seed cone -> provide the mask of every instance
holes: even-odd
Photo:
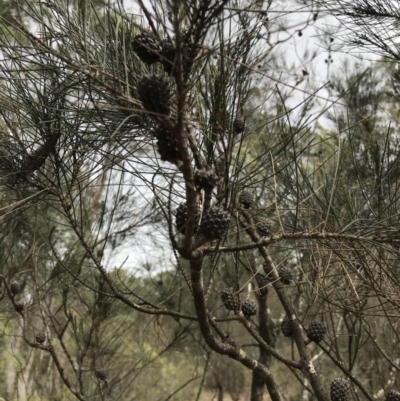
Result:
[[[206,238],[210,240],[217,240],[222,239],[229,227],[230,221],[230,217],[229,213],[223,210],[216,207],[212,207],[204,215],[201,223],[200,230],[201,234]]]
[[[293,334],[293,325],[291,321],[288,316],[285,316],[281,323],[281,330],[284,336],[287,337],[291,337]]]
[[[41,332],[40,332],[35,335],[35,339],[37,343],[42,344],[45,342],[46,338],[46,337],[45,333]]]
[[[318,343],[322,341],[326,332],[327,332],[327,328],[324,322],[317,321],[313,321],[309,326],[307,330],[306,329],[307,336],[310,340],[315,342]]]
[[[181,203],[178,207],[176,211],[175,220],[176,227],[179,232],[183,234],[185,233],[185,229],[187,220],[187,207],[186,203]],[[199,223],[201,212],[201,206],[200,203],[197,207],[196,211],[195,220],[194,232],[196,233],[198,231],[199,227]]]
[[[95,373],[98,379],[103,381],[107,380],[107,375],[104,369],[100,368],[95,370]]]
[[[233,124],[233,128],[235,133],[238,134],[242,133],[244,131],[245,123],[243,119],[240,119],[238,118],[234,120]]]
[[[182,56],[183,71],[186,76],[190,73],[193,62],[193,60],[196,56],[200,48],[192,43],[190,35],[186,31],[182,36],[181,46]],[[171,41],[172,40],[167,39],[162,42],[161,58],[161,62],[164,68],[164,71],[169,75],[173,75],[176,71],[177,56],[177,52],[175,46]]]
[[[350,384],[347,380],[340,378],[335,378],[337,379],[333,379],[330,385],[330,395],[331,401],[347,401],[349,397],[350,389]]]
[[[231,310],[236,312],[240,310],[240,299],[238,295],[236,295],[234,290],[231,286],[230,288],[224,289],[221,293],[221,299],[226,309],[229,311]]]
[[[176,51],[175,47],[170,40],[164,40],[162,43],[161,62],[164,68],[164,70],[168,75],[172,75],[175,69],[176,57]]]
[[[255,200],[255,195],[252,193],[248,191],[242,191],[239,195],[238,201],[239,199],[239,204],[242,205],[243,208],[247,209],[251,207]]]
[[[400,401],[400,392],[393,390],[389,390],[389,391],[385,393],[385,401]]]
[[[262,219],[257,225],[257,230],[260,236],[268,236],[272,234],[272,228],[273,224],[271,220],[267,219]]]
[[[158,39],[153,35],[147,32],[143,32],[134,37],[132,41],[132,50],[136,53],[140,60],[149,65],[157,62],[161,60],[160,54],[162,49],[161,45]]]
[[[284,267],[281,267],[277,269],[278,273],[278,274],[282,283],[286,285],[290,284],[293,280],[293,275],[292,271],[288,268]]]
[[[145,109],[155,113],[164,114],[168,115],[170,112],[170,102],[171,94],[169,86],[167,81],[163,77],[156,75],[146,75],[139,81],[137,89],[139,98],[141,101]]]
[[[243,315],[247,317],[253,316],[256,315],[257,311],[257,306],[256,302],[252,299],[248,299],[244,301],[241,307]]]
[[[269,264],[266,262],[263,263],[263,267],[265,274],[266,281],[267,280],[271,280],[270,273],[271,273]]]
[[[10,284],[10,291],[12,295],[15,295],[21,292],[21,284],[17,281],[12,281]]]
[[[218,177],[214,171],[210,170],[206,170],[202,169],[203,170],[196,170],[194,174],[194,182],[196,186],[199,190],[203,189],[207,189],[212,190],[216,185],[218,181]]]
[[[22,312],[23,312],[25,308],[24,303],[16,303],[15,305],[15,309],[16,311],[21,313]]]
[[[157,140],[157,149],[160,155],[161,160],[170,162],[175,163],[181,159],[180,154],[176,140],[174,134],[168,130],[161,126],[159,126],[154,133]]]

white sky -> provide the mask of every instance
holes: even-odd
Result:
[[[356,54],[349,55],[344,52],[335,52],[340,46],[339,22],[326,14],[320,13],[314,23],[307,27],[307,22],[314,15],[290,1],[282,2],[276,2],[269,15],[269,19],[281,18],[286,21],[287,31],[277,31],[271,38],[272,43],[285,39],[293,34],[295,35],[282,45],[278,46],[274,52],[282,58],[287,66],[289,71],[280,70],[274,71],[268,70],[267,75],[272,78],[274,86],[277,82],[281,90],[292,90],[293,94],[288,103],[292,108],[308,97],[311,92],[310,86],[315,90],[327,84],[331,76],[343,63],[346,59],[351,63],[356,62],[360,56]],[[111,268],[126,261],[124,267],[129,269],[142,265],[146,262],[154,263],[155,258],[162,262],[157,265],[157,271],[167,267],[174,260],[172,252],[166,238],[160,236],[160,241],[155,242],[144,233],[150,228],[144,228],[139,230],[136,243],[127,243],[108,255],[107,265]],[[311,117],[315,117],[330,104],[330,95],[327,89],[323,89],[317,93],[320,97],[315,108],[311,113]],[[127,12],[143,16],[136,1],[129,0],[124,3]],[[325,117],[318,120],[330,128],[334,128]],[[151,11],[151,3],[146,0],[145,5]],[[304,77],[302,70],[307,71],[308,75]],[[291,116],[296,120],[296,111]],[[286,83],[292,86],[292,88],[286,87]],[[150,191],[147,197],[152,198]],[[281,78],[288,76],[290,80]],[[332,36],[333,42],[329,41]],[[288,13],[296,10],[298,12]],[[300,30],[302,35],[298,36]],[[372,59],[377,58],[371,55]],[[291,73],[295,71],[295,76]]]

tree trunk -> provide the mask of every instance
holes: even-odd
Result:
[[[259,314],[259,324],[260,334],[264,341],[271,346],[274,346],[275,342],[275,338],[270,328],[268,316],[267,303],[267,293],[263,292],[262,296],[258,297],[259,309],[258,316]],[[263,399],[265,388],[265,381],[261,378],[253,371],[252,377],[251,396],[250,401],[263,401]],[[269,367],[271,360],[271,355],[267,354],[260,346],[260,352],[258,360],[261,363]]]
[[[17,398],[17,370],[15,366],[15,362],[14,358],[11,358],[11,363],[9,360],[5,381],[6,379],[6,395],[5,393],[7,399],[12,399]],[[12,348],[13,355],[21,355],[22,335],[22,327],[23,326],[19,325],[14,338],[11,346]]]
[[[218,401],[223,401],[223,393],[224,393],[222,384],[221,384],[218,379],[216,382],[218,391]]]

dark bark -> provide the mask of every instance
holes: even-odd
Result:
[[[273,348],[275,344],[275,338],[272,332],[268,314],[267,301],[267,286],[262,295],[258,297],[259,311],[258,309],[259,325],[259,333],[265,342]],[[263,401],[263,398],[266,384],[262,378],[253,371],[252,377],[251,396],[250,401]],[[264,350],[260,346],[260,352],[258,360],[260,363],[265,365],[269,368],[271,361],[271,354],[269,354]],[[267,385],[268,392],[270,390],[268,383]]]
[[[259,245],[258,248],[265,262],[264,266],[269,270],[269,276],[273,282],[273,287],[286,313],[292,321],[293,329],[293,337],[297,347],[303,366],[303,371],[309,378],[311,386],[314,391],[316,398],[320,401],[329,401],[329,398],[322,386],[318,375],[311,360],[311,357],[307,349],[307,344],[303,337],[300,324],[296,318],[295,311],[289,301],[284,291],[275,265],[267,250],[266,246]],[[260,237],[255,230],[253,221],[249,215],[244,211],[241,212],[246,221],[251,222],[251,225],[246,227],[246,231],[255,244],[260,241]]]
[[[39,169],[45,162],[50,153],[55,150],[56,144],[61,134],[57,132],[51,136],[49,140],[44,144],[39,146],[36,150],[26,156],[21,167],[21,172],[26,173],[31,173]]]
[[[221,340],[214,335],[212,328],[217,329],[216,324],[209,320],[209,316],[204,296],[203,280],[202,275],[202,259],[191,260],[191,274],[194,303],[199,323],[201,333],[207,344],[212,350],[220,354],[225,355],[239,362],[246,367],[257,374],[264,382],[268,387],[270,395],[272,401],[281,401],[281,399],[276,384],[271,372],[268,367],[247,355],[240,347],[238,347],[232,339],[224,338]]]
[[[218,394],[217,392],[218,396],[218,401],[223,401],[223,396],[224,392],[223,387],[219,380],[217,378],[216,380],[217,388]]]

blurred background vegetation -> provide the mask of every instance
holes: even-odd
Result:
[[[175,229],[175,209],[186,197],[184,178],[174,164],[159,160],[154,133],[157,119],[142,108],[136,88],[143,74],[163,75],[179,88],[179,79],[166,73],[162,62],[147,66],[131,48],[132,41],[140,32],[153,30],[164,40],[177,41],[177,29],[170,14],[182,15],[179,26],[194,26],[194,10],[201,10],[202,1],[150,2],[57,1],[1,1],[0,112],[0,267],[2,297],[0,303],[0,394],[4,400],[197,400],[271,400],[263,382],[260,386],[250,370],[228,357],[212,352],[199,330],[191,287],[189,261],[180,255],[176,243],[184,239]],[[301,359],[294,340],[283,335],[280,324],[287,314],[275,290],[283,291],[304,330],[313,320],[324,321],[329,330],[321,343],[306,346],[322,386],[328,394],[332,378],[344,377],[350,380],[353,400],[385,399],[389,390],[399,390],[400,349],[398,335],[400,295],[399,248],[399,114],[397,110],[400,79],[396,46],[379,41],[371,24],[399,19],[397,9],[384,2],[341,3],[341,9],[330,1],[274,1],[228,2],[196,40],[201,44],[186,85],[185,123],[197,142],[198,154],[191,148],[193,165],[201,158],[221,178],[211,197],[232,214],[230,229],[219,250],[204,255],[203,272],[208,310],[228,344],[231,339],[251,357],[269,366],[283,400],[319,400],[306,374],[267,353],[235,314],[226,310],[220,298],[221,290],[233,286],[242,300],[255,299],[260,313],[248,320],[270,346],[288,361]],[[262,218],[272,219],[274,239],[265,246],[276,266],[289,268],[293,280],[283,287],[271,281],[258,245],[246,233],[248,221],[241,215],[235,199],[244,190],[254,193],[255,201],[249,212],[256,228]],[[241,119],[245,128],[239,135],[232,135],[235,120]],[[349,45],[358,46],[356,55],[346,53]]]

